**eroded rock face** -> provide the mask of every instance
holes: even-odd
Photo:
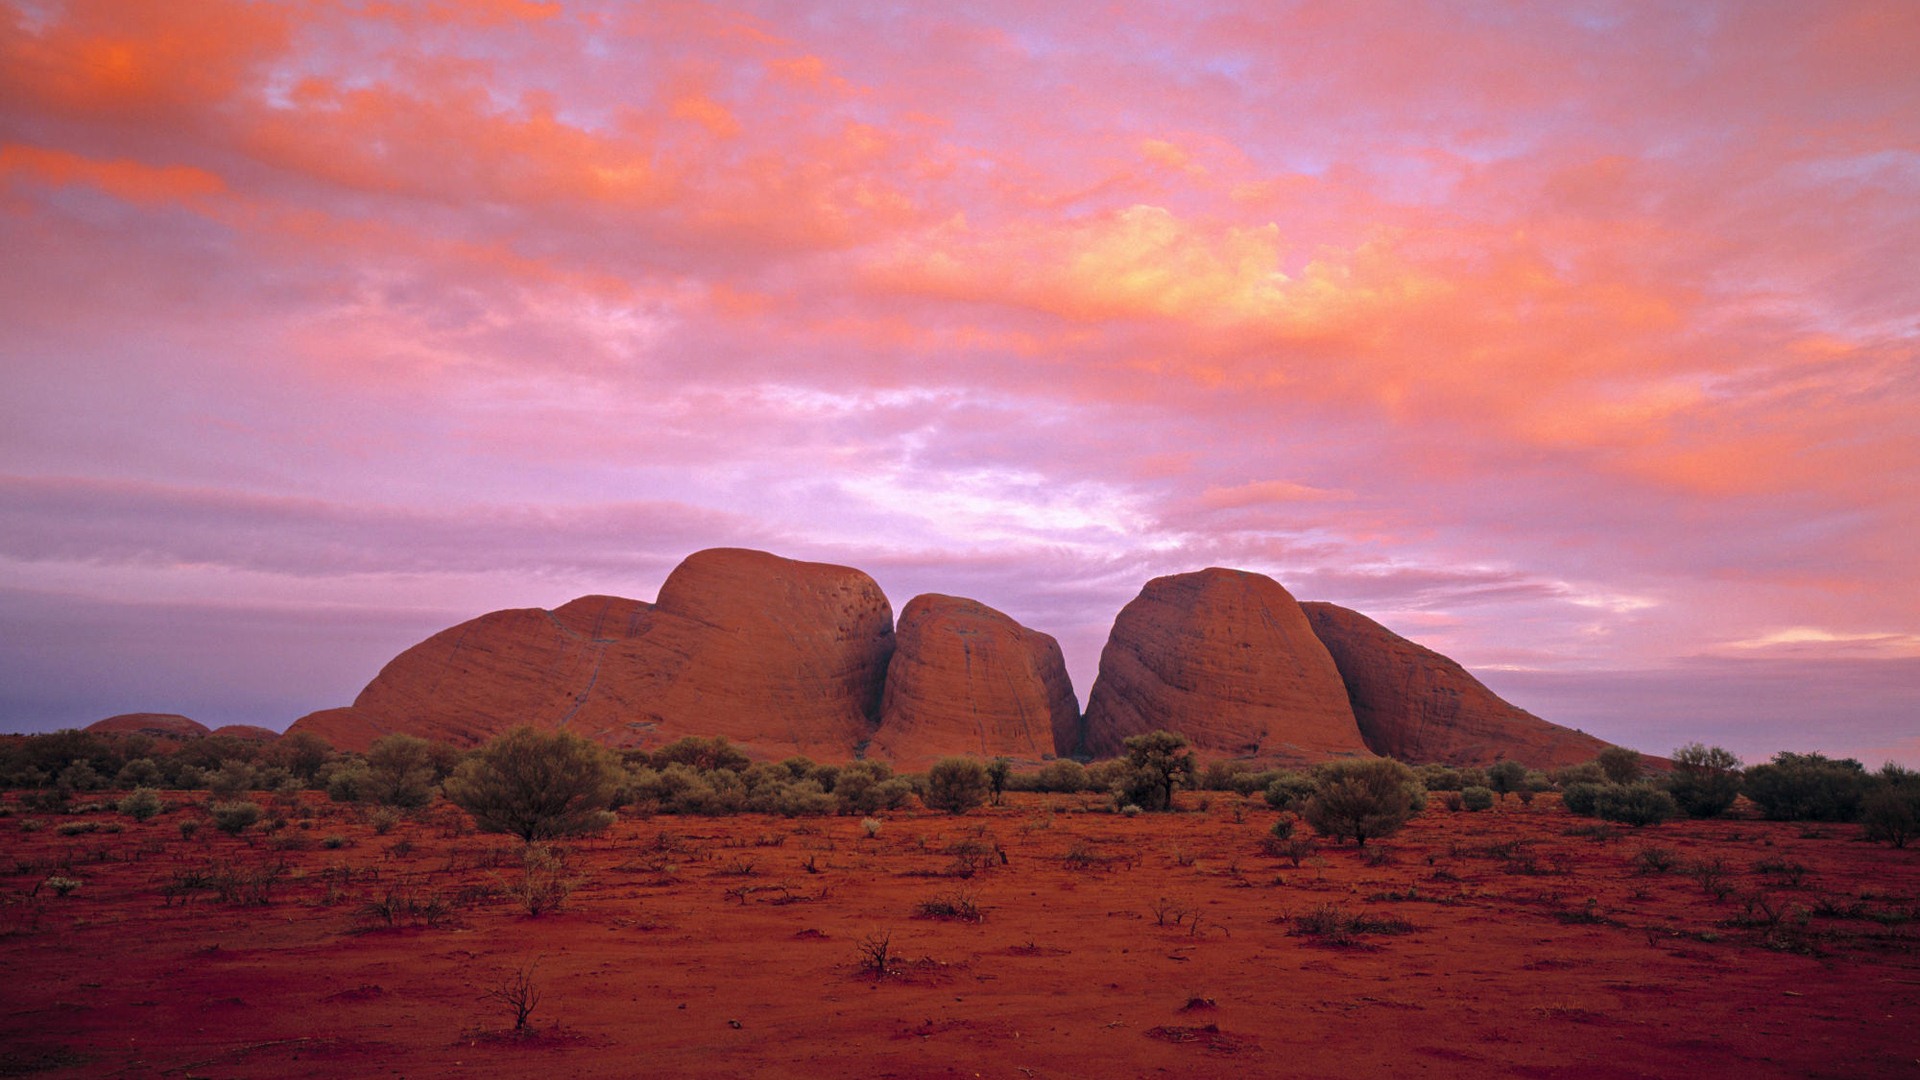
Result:
[[[999,611],[973,600],[929,593],[915,598],[903,609],[896,632],[897,647],[888,669],[880,725],[868,754],[914,772],[947,755],[1006,756],[1027,764],[1073,751],[1080,715],[1060,649],[1054,638],[1023,626]]]
[[[1400,637],[1365,615],[1333,604],[1311,601],[1302,605],[1313,629],[1331,654],[1345,684],[1362,737],[1373,751],[1409,762],[1483,766],[1505,758],[1546,770],[1587,761],[1609,745],[1594,737],[1545,721],[1500,699],[1452,659]]]
[[[85,731],[108,734],[142,734],[157,738],[180,739],[207,735],[211,730],[204,725],[180,714],[130,713],[106,718],[88,725]]]
[[[686,735],[725,735],[753,755],[775,759],[801,753],[822,761],[849,761],[871,737],[877,724],[882,686],[894,643],[891,606],[870,576],[850,568],[794,561],[757,551],[716,549],[693,554],[671,573],[654,604],[609,596],[582,597],[554,610],[528,609],[497,611],[438,633],[392,660],[347,710],[326,710],[303,718],[288,730],[309,730],[341,749],[363,750],[382,734],[397,731],[463,744],[478,743],[519,725],[565,729],[613,746],[655,747]]]
[[[1104,651],[1085,717],[1085,751],[1095,758],[1119,755],[1126,737],[1160,728],[1185,735],[1202,759],[1239,758],[1283,764],[1314,762],[1342,756],[1371,756],[1359,733],[1338,669],[1292,596],[1272,578],[1244,571],[1212,568],[1154,579],[1120,612]]]

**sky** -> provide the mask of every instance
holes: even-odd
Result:
[[[306,711],[348,703],[388,658],[431,633],[483,612],[606,592],[648,600],[681,557],[708,546],[750,547],[867,570],[899,608],[922,591],[971,596],[1060,639],[1083,703],[1114,615],[1150,577],[1221,565],[1269,573],[1298,597],[1343,603],[1462,663],[1522,708],[1656,754],[1699,739],[1758,761],[1782,748],[1920,763],[1920,4],[1890,3],[706,3],[0,0],[0,731],[49,730],[135,709],[281,728]]]

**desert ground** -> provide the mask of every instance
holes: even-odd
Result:
[[[1920,1075],[1920,854],[1863,842],[1859,827],[1728,819],[1628,830],[1565,814],[1551,794],[1473,814],[1431,807],[1397,835],[1365,846],[1324,844],[1294,860],[1263,840],[1280,816],[1257,797],[1183,792],[1178,813],[1116,815],[1094,796],[1020,794],[960,817],[917,811],[862,818],[624,816],[607,834],[558,845],[558,862],[528,864],[518,840],[473,832],[465,814],[445,804],[397,821],[311,793],[269,809],[286,819],[225,835],[181,792],[168,812],[141,823],[107,808],[72,815],[34,811],[10,797],[0,827],[0,1074],[56,1077],[691,1076],[1103,1077],[1178,1076],[1868,1077]],[[521,975],[538,995],[517,1034],[511,989]]]

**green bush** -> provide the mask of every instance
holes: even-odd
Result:
[[[226,760],[215,770],[206,776],[207,789],[214,797],[223,801],[231,801],[246,793],[255,789],[255,777],[253,768],[248,762],[237,760]]]
[[[1832,760],[1819,753],[1801,754],[1781,751],[1769,763],[1748,768],[1743,778],[1743,792],[1772,820],[1854,821],[1860,817],[1869,781],[1863,765],[1852,759]]]
[[[742,751],[731,745],[725,736],[710,738],[687,736],[652,753],[651,764],[659,770],[673,764],[687,765],[700,772],[730,771],[743,773],[751,766],[751,759]]]
[[[1603,820],[1622,823],[1637,828],[1660,823],[1673,818],[1679,811],[1674,799],[1669,793],[1650,784],[1638,783],[1622,785],[1609,785],[1600,789],[1595,800],[1594,814]]]
[[[1521,762],[1508,760],[1501,760],[1488,767],[1486,771],[1487,781],[1486,787],[1498,795],[1504,801],[1505,796],[1521,789],[1527,778],[1527,769]]]
[[[1912,840],[1920,836],[1920,776],[1892,765],[1882,770],[1876,789],[1863,800],[1862,820],[1867,840],[1888,843],[1897,848],[1903,848]]]
[[[978,760],[970,758],[950,757],[937,761],[928,771],[922,801],[928,808],[959,815],[986,803],[991,791],[991,779],[986,766]]]
[[[1631,784],[1641,776],[1643,766],[1639,752],[1625,747],[1610,746],[1600,752],[1593,761],[1613,784]]]
[[[423,807],[430,801],[438,778],[433,747],[427,740],[404,734],[390,734],[376,741],[367,754],[364,796],[379,804],[407,809]]]
[[[1731,752],[1721,747],[1712,747],[1696,742],[1682,747],[1673,754],[1674,769],[1666,779],[1667,789],[1682,812],[1692,818],[1709,818],[1719,816],[1732,806],[1741,789],[1741,761]]]
[[[1302,817],[1320,834],[1342,840],[1352,838],[1363,848],[1367,840],[1393,834],[1425,806],[1426,793],[1411,769],[1395,760],[1383,758],[1329,763],[1316,768],[1317,791],[1303,806]]]
[[[565,731],[546,733],[522,726],[487,743],[463,763],[445,783],[446,798],[471,814],[480,830],[512,834],[530,842],[602,831],[614,820],[610,810],[622,777],[616,757],[604,747]]]
[[[1138,805],[1147,810],[1172,810],[1174,791],[1192,781],[1196,771],[1196,760],[1184,736],[1163,729],[1125,738],[1127,772],[1120,777],[1120,794],[1125,804]]]
[[[1271,780],[1265,790],[1264,797],[1269,806],[1277,810],[1298,812],[1317,791],[1317,780],[1310,774],[1285,770]]]
[[[139,787],[118,801],[116,808],[119,812],[132,817],[137,821],[144,822],[159,814],[165,809],[164,804],[153,789],[146,787]]]
[[[862,760],[841,767],[831,791],[837,813],[844,816],[864,816],[904,806],[912,796],[912,787],[906,780],[894,776],[891,767],[882,761]]]
[[[145,787],[150,788],[157,787],[165,782],[165,774],[153,759],[144,757],[131,760],[119,771],[115,778],[115,787],[127,790]]]
[[[1475,812],[1488,810],[1493,806],[1495,799],[1494,791],[1490,788],[1479,786],[1472,786],[1464,789],[1459,793],[1461,805],[1465,810]]]
[[[235,836],[257,822],[262,817],[262,810],[258,805],[250,801],[213,803],[209,809],[215,825],[222,831]]]
[[[1046,792],[1077,793],[1086,789],[1088,785],[1087,769],[1078,762],[1070,759],[1060,759],[1047,764],[1038,771],[1035,790]]]
[[[1562,791],[1562,803],[1565,809],[1571,813],[1583,816],[1592,816],[1600,793],[1606,785],[1599,783],[1581,781],[1566,784]]]
[[[1596,785],[1608,782],[1605,772],[1595,762],[1586,762],[1575,765],[1563,767],[1549,773],[1550,780],[1557,786],[1563,789],[1570,785],[1580,783]]]

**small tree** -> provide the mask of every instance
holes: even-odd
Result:
[[[1660,823],[1670,819],[1678,813],[1676,802],[1668,792],[1646,783],[1623,785],[1609,785],[1600,789],[1595,799],[1594,815],[1604,820],[1618,822],[1637,828]]]
[[[462,764],[444,786],[448,799],[469,812],[482,830],[513,834],[529,842],[599,831],[612,822],[610,807],[623,779],[617,758],[605,748],[567,732],[544,733],[523,726],[493,740]]]
[[[1284,770],[1273,777],[1264,790],[1264,797],[1269,806],[1280,811],[1298,811],[1317,790],[1317,782],[1311,774]]]
[[[1740,761],[1732,752],[1720,747],[1712,747],[1696,742],[1683,746],[1672,755],[1674,769],[1667,779],[1667,788],[1681,811],[1693,818],[1715,818],[1732,806],[1741,789]]]
[[[140,787],[118,801],[116,808],[119,812],[133,817],[137,821],[144,822],[164,811],[164,805],[154,790],[147,787]]]
[[[1595,757],[1595,762],[1604,773],[1609,781],[1616,784],[1631,784],[1640,777],[1642,770],[1641,756],[1638,752],[1625,747],[1609,746]]]
[[[1158,810],[1172,809],[1175,788],[1192,780],[1196,770],[1196,760],[1185,737],[1168,731],[1158,730],[1130,737],[1124,739],[1130,776],[1124,783],[1131,802],[1141,804],[1143,809]]]
[[[1527,769],[1522,763],[1510,760],[1500,760],[1486,769],[1487,788],[1492,792],[1498,794],[1502,802],[1508,794],[1520,790],[1526,781]]]
[[[423,807],[431,800],[436,776],[432,746],[428,741],[414,736],[396,733],[385,736],[373,743],[367,756],[366,786],[363,795],[380,804],[409,809]]]
[[[1301,816],[1320,834],[1343,840],[1350,837],[1362,848],[1368,839],[1393,834],[1425,806],[1426,793],[1412,770],[1396,760],[1382,759],[1340,761],[1321,766],[1317,771],[1318,789],[1306,803]]]
[[[1864,798],[1862,818],[1866,838],[1871,841],[1885,842],[1902,849],[1912,840],[1920,836],[1920,774],[1889,762],[1875,777],[1878,786]]]
[[[1747,769],[1742,779],[1743,793],[1759,805],[1769,820],[1856,821],[1860,816],[1869,778],[1862,764],[1854,759],[1830,759],[1819,753],[1780,752],[1768,763]]]
[[[992,803],[1000,806],[1011,772],[1011,760],[1004,756],[996,756],[987,766],[990,783]]]
[[[929,770],[922,800],[930,809],[943,810],[955,815],[961,815],[985,803],[991,793],[991,780],[987,767],[979,761],[969,758],[950,757],[939,760]]]

